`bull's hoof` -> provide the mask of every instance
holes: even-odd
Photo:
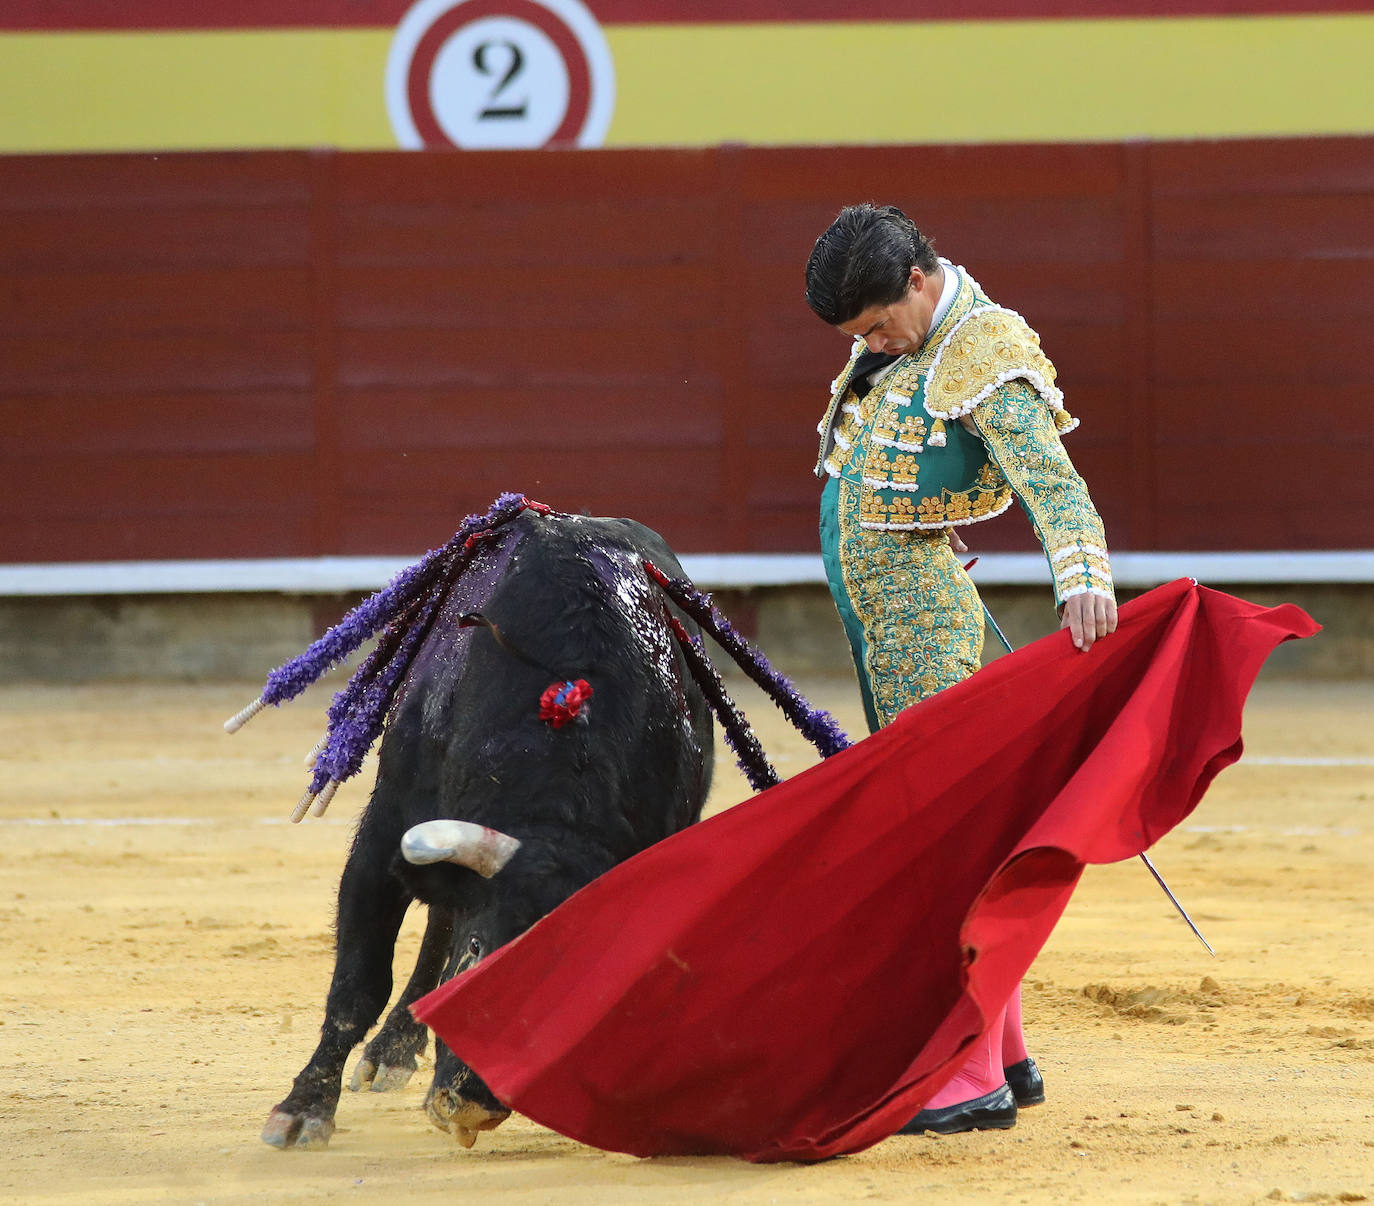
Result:
[[[351,1091],[368,1089],[377,1093],[403,1089],[417,1068],[417,1058],[425,1049],[428,1033],[427,1029],[401,1010],[402,1016],[398,1017],[399,1005],[364,1049],[350,1082]]]
[[[350,1082],[350,1089],[354,1092],[369,1089],[373,1092],[384,1092],[400,1090],[409,1082],[417,1067],[416,1061],[411,1057],[407,1064],[375,1066],[370,1059],[364,1057],[358,1062]]]
[[[318,1150],[327,1147],[335,1128],[334,1120],[304,1116],[279,1109],[273,1111],[261,1133],[261,1138],[264,1143],[283,1150],[289,1147]]]
[[[463,1148],[471,1148],[475,1143],[479,1132],[496,1128],[510,1116],[511,1111],[503,1108],[492,1110],[460,1096],[447,1088],[433,1092],[426,1103],[426,1112],[432,1123],[440,1129],[449,1133]]]

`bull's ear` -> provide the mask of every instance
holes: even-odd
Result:
[[[427,865],[439,862],[449,862],[469,868],[485,878],[490,878],[502,870],[520,847],[519,840],[495,830],[459,820],[442,819],[422,823],[408,830],[401,840],[401,852],[404,859],[413,865]]]

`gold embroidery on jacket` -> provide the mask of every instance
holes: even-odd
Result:
[[[903,709],[968,676],[978,668],[983,641],[983,617],[977,593],[943,534],[873,532],[860,527],[864,490],[841,478],[837,498],[839,513],[839,554],[844,588],[864,630],[865,673],[880,723],[886,725]]]

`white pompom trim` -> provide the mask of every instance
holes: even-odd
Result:
[[[954,420],[970,413],[982,402],[1003,385],[1014,380],[1024,380],[1033,386],[1036,392],[1051,411],[1062,410],[1063,394],[1058,388],[1049,386],[1039,372],[1027,367],[1017,367],[999,373],[995,378],[975,395],[946,412],[933,410],[927,400],[925,408],[932,417],[948,420]],[[1079,421],[1075,418],[1060,434],[1065,434],[1077,426]]]
[[[1088,578],[1109,579],[1110,573],[1105,562],[1094,569],[1087,561],[1079,563],[1071,563],[1055,572],[1055,581],[1061,583],[1066,580],[1080,576]]]
[[[1075,542],[1056,551],[1051,558],[1054,563],[1072,556],[1083,554],[1094,555],[1104,558],[1108,557],[1108,550],[1101,547],[1080,542]]]
[[[1000,386],[1012,380],[1023,379],[1031,383],[1046,404],[1053,410],[1063,409],[1063,393],[1056,387],[1050,386],[1038,371],[1027,367],[1018,367],[1003,372],[975,395],[947,411],[936,410],[931,405],[928,393],[924,401],[924,408],[932,417],[947,420],[957,419],[971,412]],[[962,326],[977,316],[992,313],[1003,313],[1025,323],[1024,318],[1014,310],[996,304],[974,308],[953,325],[942,341],[930,365],[926,379],[928,384],[937,379],[938,368],[947,349]],[[1062,434],[1079,425],[1076,419]],[[1029,324],[1025,324],[1028,330],[1038,337]]]
[[[871,442],[880,446],[894,448],[903,452],[920,453],[924,451],[924,446],[920,444],[913,444],[896,440],[891,440],[873,435]]]

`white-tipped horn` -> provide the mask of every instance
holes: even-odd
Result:
[[[233,734],[262,710],[267,705],[263,699],[259,698],[225,721],[223,727],[227,733]]]
[[[435,820],[414,826],[404,834],[401,844],[401,852],[406,861],[420,866],[445,860],[468,868],[489,879],[501,870],[520,847],[519,840],[498,831],[467,822],[455,820]]]

